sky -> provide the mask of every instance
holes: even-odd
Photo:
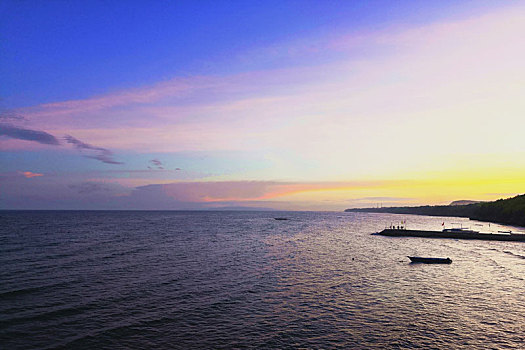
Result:
[[[461,199],[493,200],[525,193],[525,1],[144,1],[4,1],[0,2],[0,209],[106,209],[185,210],[233,208],[256,208],[290,210],[342,210],[355,207],[442,204]]]

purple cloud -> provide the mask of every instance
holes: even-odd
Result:
[[[4,110],[0,112],[0,120],[7,121],[16,121],[25,120],[25,118],[21,115],[11,110]]]
[[[82,182],[84,183],[76,184],[72,184],[68,186],[70,189],[74,189],[75,190],[80,194],[91,194],[97,192],[109,192],[110,188],[106,185],[102,183],[92,182]]]
[[[160,160],[156,159],[153,159],[149,161],[149,163],[156,167],[158,168],[156,169],[160,169],[162,170],[164,169],[163,164]],[[148,169],[151,169],[150,165],[149,167],[148,165]]]
[[[113,154],[110,150],[103,148],[94,146],[83,142],[69,135],[64,136],[64,138],[67,142],[73,145],[77,149],[81,152],[85,152],[86,151],[90,153],[84,155],[85,157],[98,160],[104,163],[111,164],[124,164],[121,162],[119,162],[113,159]]]
[[[43,131],[34,130],[22,128],[10,125],[2,124],[4,125],[0,125],[0,136],[5,136],[16,139],[38,142],[38,143],[52,145],[59,145],[60,143],[54,136],[50,134]]]

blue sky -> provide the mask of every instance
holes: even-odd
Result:
[[[0,209],[103,209],[108,208],[167,209],[204,208],[236,205],[285,209],[341,210],[353,206],[375,205],[373,198],[390,198],[393,204],[447,203],[458,198],[488,200],[523,191],[525,164],[523,136],[525,105],[522,101],[525,10],[522,2],[462,1],[96,1],[3,1],[0,5]]]
[[[3,82],[0,92],[4,108],[18,107],[60,100],[78,99],[134,86],[138,87],[179,76],[188,76],[202,74],[221,74],[298,64],[310,64],[299,57],[244,61],[238,57],[252,50],[301,39],[321,37],[335,31],[377,30],[400,24],[408,26],[432,22],[444,17],[459,16],[465,12],[483,11],[491,2],[424,1],[420,2],[404,1],[166,1],[129,1],[123,2],[87,1],[4,1],[0,6],[0,26],[1,40],[0,72]]]

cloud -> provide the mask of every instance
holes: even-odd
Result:
[[[21,115],[11,110],[2,110],[4,111],[0,111],[0,120],[7,121],[18,121],[25,120],[25,118]]]
[[[521,46],[516,44],[523,27],[522,15],[504,12],[490,14],[484,17],[426,25],[411,29],[403,28],[360,34],[356,40],[357,33],[334,35],[333,40],[318,40],[324,46],[314,51],[324,56],[328,51],[343,52],[341,59],[319,65],[317,60],[308,65],[220,76],[179,78],[153,85],[75,101],[65,101],[21,109],[19,113],[49,130],[48,125],[112,149],[125,149],[143,152],[242,150],[285,150],[294,149],[324,163],[334,151],[353,157],[373,158],[372,152],[383,153],[387,159],[398,153],[408,154],[407,159],[422,159],[421,153],[454,152],[458,148],[500,149],[521,146],[517,128],[506,127],[519,122],[523,107],[519,102],[519,84],[523,75],[519,58],[523,56]],[[483,134],[463,133],[463,126],[473,125],[473,119],[486,119],[486,123],[476,124]],[[460,145],[440,141],[442,132],[465,135],[456,138]],[[341,173],[349,173],[355,170],[348,161]],[[501,143],[500,136],[509,132],[513,133]],[[449,125],[456,122],[461,124],[450,131]],[[398,135],[396,142],[390,142],[390,135]],[[364,46],[363,50],[353,51],[357,44]],[[388,148],[384,147],[382,140],[388,140]],[[484,137],[493,131],[496,137]],[[413,147],[414,142],[420,143],[423,147]],[[499,118],[488,117],[497,113]]]
[[[164,169],[163,164],[160,160],[157,159],[153,159],[149,161],[149,163],[156,167],[158,169],[162,170]],[[150,168],[151,170],[151,167],[147,167]]]
[[[257,158],[233,158],[225,161],[184,162],[186,169],[193,169],[230,179],[337,179],[383,177],[389,178],[424,177],[432,170],[454,173],[458,166],[449,167],[436,160],[451,155],[450,163],[458,163],[456,153],[523,151],[523,138],[519,135],[524,126],[521,92],[523,46],[517,45],[523,31],[523,15],[491,14],[487,17],[439,25],[422,26],[413,30],[370,35],[355,45],[352,34],[334,42],[320,40],[329,47],[320,47],[318,52],[335,51],[349,54],[332,63],[312,61],[310,65],[210,78],[206,81],[191,77],[184,81],[178,80],[80,101],[69,101],[39,106],[25,110],[33,128],[47,130],[57,135],[72,134],[95,145],[139,153],[166,154],[170,152],[195,151],[214,152],[241,150],[248,153],[264,155],[264,163]],[[246,184],[208,184],[210,192],[201,184],[173,185],[143,188],[137,193],[155,192],[193,201],[205,201],[209,204],[227,200],[251,201],[325,189],[313,184],[272,183]],[[68,142],[93,159],[115,161],[100,148],[89,145],[75,139],[77,143]],[[149,171],[152,175],[143,175],[140,184],[174,181],[175,175],[162,171]],[[377,195],[395,196],[404,192],[386,192]],[[147,162],[153,155],[143,159],[142,167],[155,164]],[[512,191],[512,187],[491,190]],[[363,48],[353,52],[357,44]],[[289,46],[283,45],[283,55]],[[354,196],[368,196],[368,192]]]
[[[267,193],[271,191],[271,188],[279,185],[279,183],[262,181],[227,181],[225,182],[186,182],[166,184],[154,184],[142,186],[136,188],[137,193],[141,193],[156,194],[171,198],[178,201],[189,202],[205,202],[229,200],[245,200],[256,199],[262,197]]]
[[[20,171],[18,172],[27,178],[30,178],[43,176],[43,174],[39,173],[34,173],[30,171]]]
[[[183,209],[199,209],[233,207],[260,207],[287,210],[342,210],[349,207],[347,200],[349,193],[363,193],[363,191],[381,191],[386,188],[404,187],[413,181],[394,180],[390,181],[359,181],[337,182],[295,182],[273,181],[241,181],[189,182],[182,182],[162,184],[158,183],[134,187],[129,195],[118,197],[120,207],[126,209],[170,210]]]
[[[91,177],[83,173],[63,174],[53,172],[37,178],[27,179],[18,173],[0,173],[0,181],[2,185],[0,200],[0,209],[7,209],[101,209],[118,209],[135,208],[140,209],[140,204],[137,205],[129,200],[131,189],[113,182]]]
[[[351,201],[394,201],[392,202],[399,201],[407,201],[414,200],[414,198],[404,197],[385,197],[380,196],[376,197],[363,197],[354,199]]]
[[[64,136],[64,138],[68,143],[73,144],[76,148],[82,152],[89,152],[83,155],[88,158],[96,159],[104,163],[111,164],[124,164],[121,162],[116,161],[113,159],[113,155],[111,151],[107,149],[93,146],[89,144],[83,142],[69,135]]]
[[[400,25],[380,30],[373,30],[354,32],[336,32],[318,36],[310,36],[277,43],[264,47],[256,47],[252,50],[238,54],[241,62],[245,60],[264,61],[270,60],[288,62],[284,67],[294,66],[295,78],[301,79],[306,75],[316,74],[309,69],[304,70],[298,65],[291,64],[287,57],[309,57],[315,63],[326,63],[334,60],[333,56],[347,63],[349,56],[354,62],[371,57],[375,59],[386,53],[395,54],[411,49],[431,49],[430,54],[440,54],[455,60],[455,55],[471,52],[474,57],[478,54],[477,49],[493,48],[486,41],[500,43],[506,46],[507,42],[501,38],[511,35],[510,39],[520,38],[523,19],[523,6],[516,6],[498,11],[494,11],[482,16],[441,21],[419,26],[410,27]],[[274,70],[262,71],[252,70],[251,72],[225,76],[212,75],[208,76],[177,77],[148,86],[133,88],[84,99],[54,102],[19,109],[20,114],[32,117],[71,115],[110,109],[114,107],[154,103],[165,98],[183,98],[200,90],[212,91],[215,95],[218,91],[240,91],[259,87],[270,82],[282,82],[283,74],[288,80],[291,74],[288,68],[279,68]],[[245,87],[238,84],[244,81],[250,82]],[[268,72],[278,79],[268,79]],[[450,49],[458,49],[458,52],[451,52]],[[450,48],[451,44],[460,46]],[[330,59],[322,60],[323,56]],[[498,55],[498,50],[492,50]],[[319,76],[323,75],[322,68]],[[476,63],[469,60],[469,64]]]
[[[0,136],[5,136],[16,139],[38,142],[38,143],[50,145],[59,145],[60,143],[54,136],[50,134],[43,131],[34,130],[22,128],[10,125],[3,124],[5,125],[0,125]]]
[[[398,185],[407,181],[373,181],[335,182],[290,182],[268,181],[218,181],[214,182],[185,182],[162,184],[153,184],[136,187],[133,194],[138,197],[145,196],[149,198],[157,196],[159,198],[170,198],[177,201],[184,202],[199,202],[203,203],[224,202],[239,202],[264,201],[297,194],[306,193],[312,193],[326,191],[343,191],[348,190],[374,188],[392,185]]]
[[[72,184],[68,186],[71,189],[75,190],[80,194],[90,194],[98,192],[108,192],[112,190],[104,183],[90,182],[82,182],[84,183],[76,184]]]
[[[219,80],[215,78],[206,77],[178,78],[173,79],[145,87],[125,90],[107,95],[97,96],[81,100],[72,100],[43,104],[36,106],[22,109],[23,115],[34,117],[54,115],[52,116],[68,116],[76,113],[93,112],[126,105],[151,103],[166,97],[183,97],[189,94],[196,89],[205,89],[211,87],[216,87],[221,84]]]

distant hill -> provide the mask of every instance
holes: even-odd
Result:
[[[451,203],[451,205],[433,206],[403,207],[362,208],[350,209],[346,209],[345,212],[368,212],[385,213],[408,214],[435,216],[444,216],[467,217],[471,219],[525,227],[525,194],[506,199],[501,199],[491,202],[478,202],[464,205]]]
[[[469,218],[482,221],[487,221],[520,226],[525,227],[525,194],[523,195],[519,195],[515,197],[507,199],[502,199],[492,202],[488,202],[476,204],[477,207]]]
[[[481,201],[463,200],[456,200],[458,201],[454,201],[449,204],[450,206],[465,205],[480,203],[481,203]]]

